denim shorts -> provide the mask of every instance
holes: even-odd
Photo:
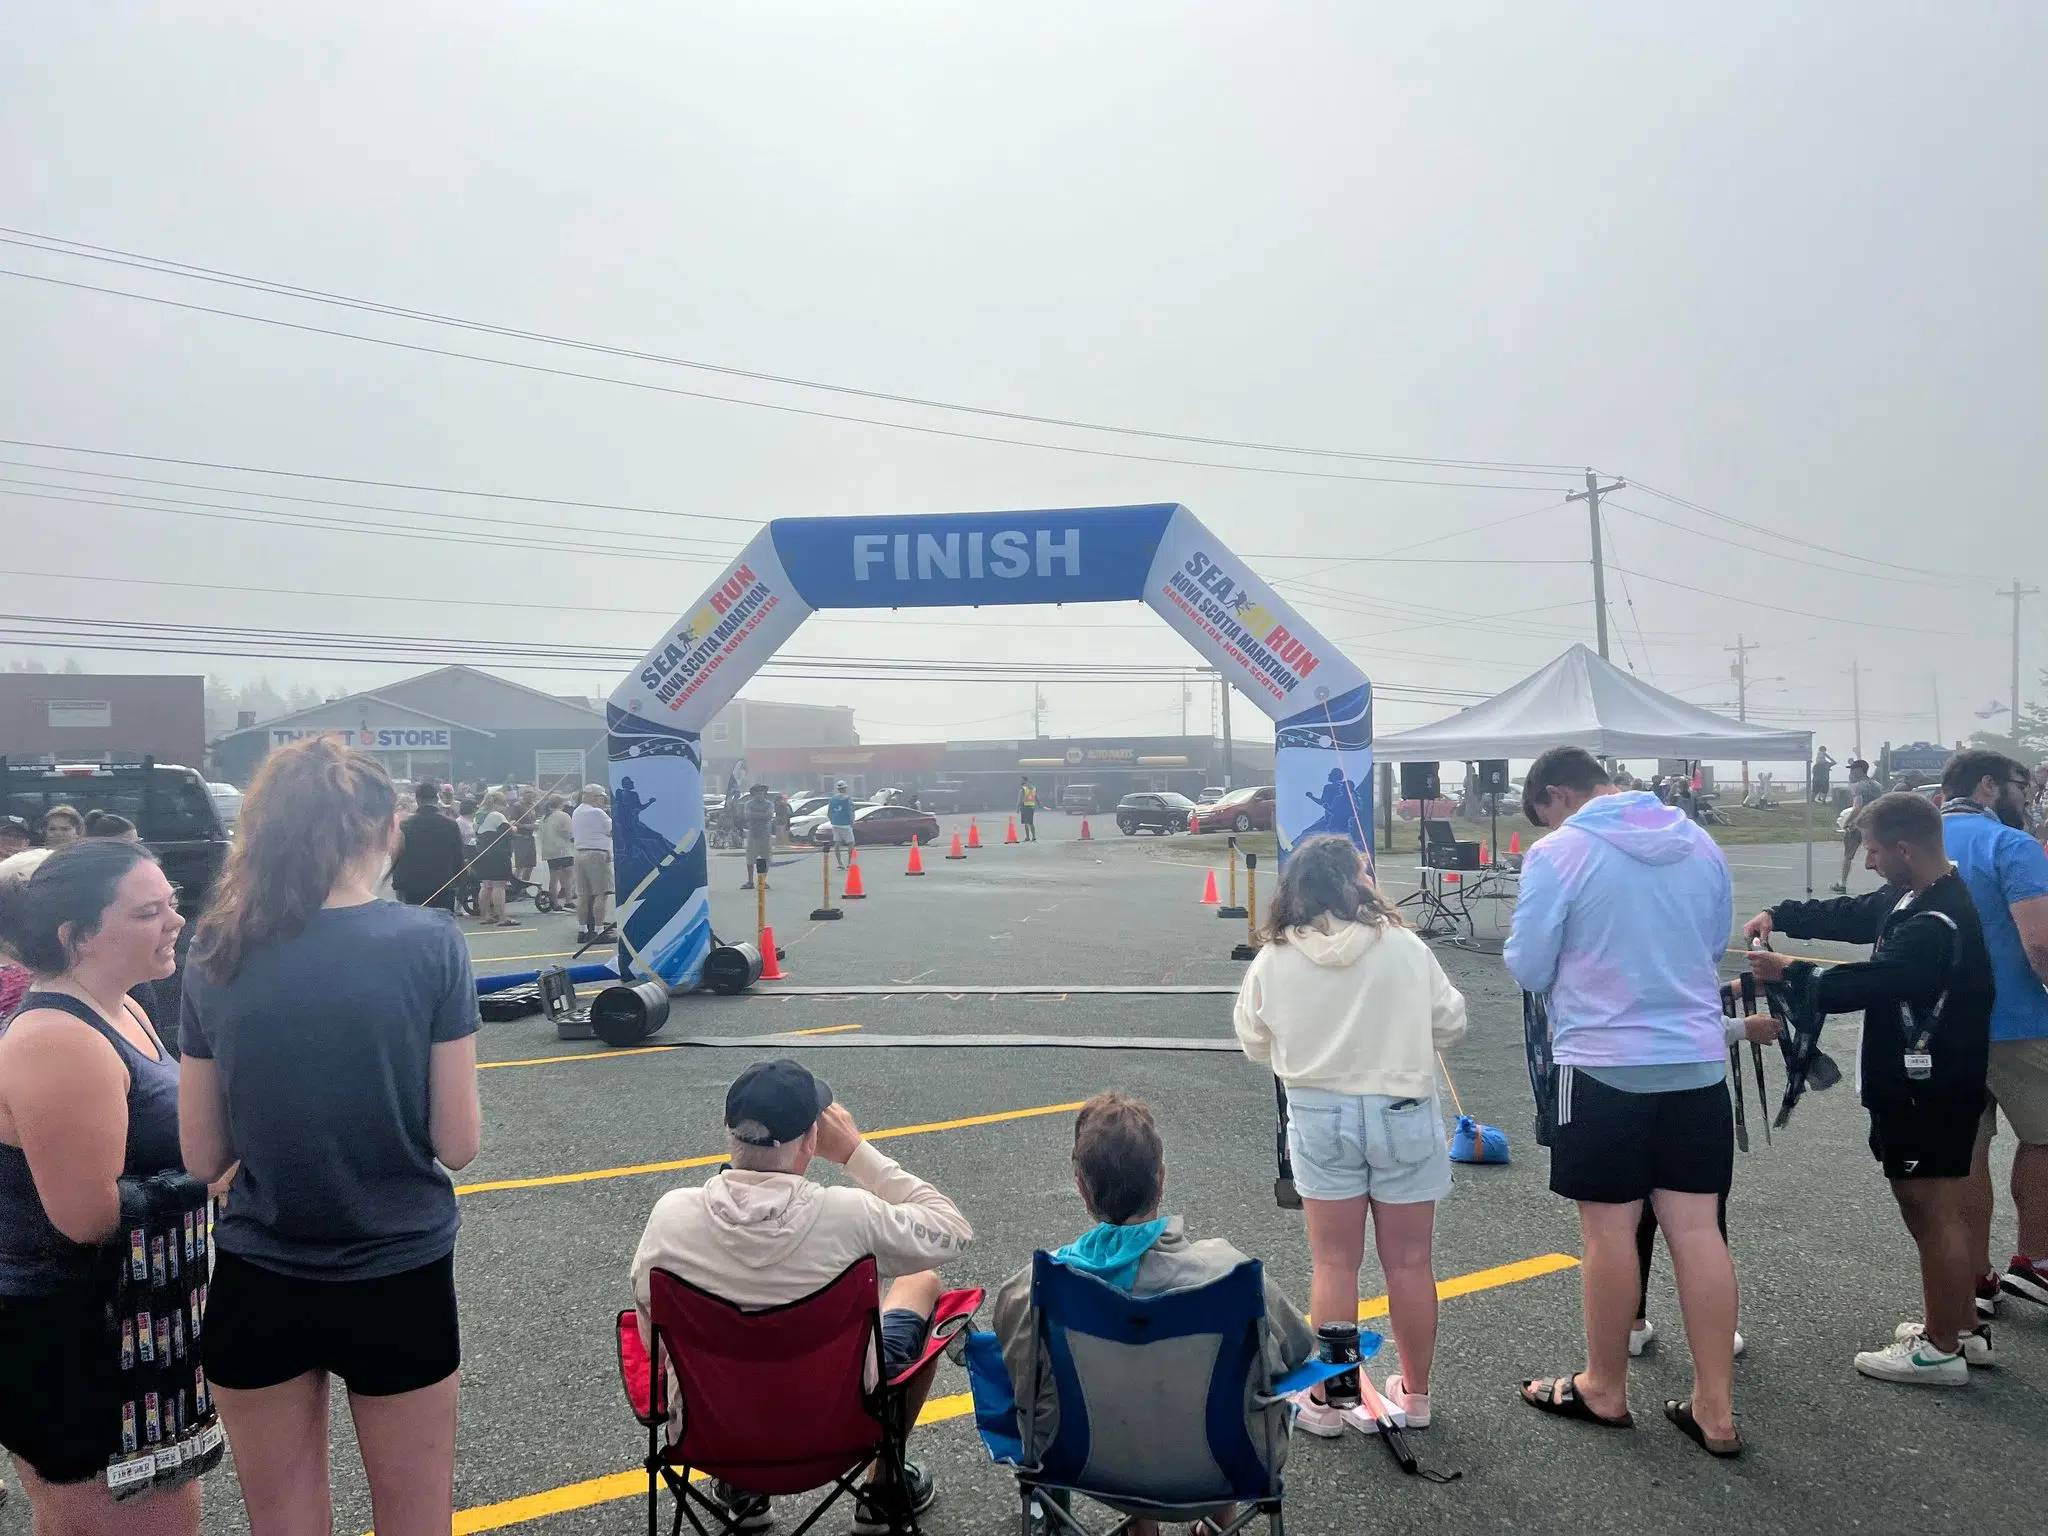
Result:
[[[1427,1203],[1443,1199],[1451,1189],[1451,1169],[1441,1115],[1434,1095],[1421,1099],[1399,1099],[1386,1095],[1352,1095],[1305,1087],[1289,1089],[1289,1146],[1297,1192],[1317,1200],[1344,1200],[1367,1196],[1387,1204]]]

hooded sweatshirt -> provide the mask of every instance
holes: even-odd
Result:
[[[1437,1091],[1434,1053],[1463,1039],[1467,1026],[1464,998],[1450,983],[1427,945],[1410,929],[1324,919],[1313,926],[1290,928],[1284,941],[1263,945],[1248,969],[1235,1004],[1234,1025],[1246,1056],[1269,1064],[1287,1088],[1309,1087],[1347,1094],[1427,1099]]]
[[[820,1289],[865,1255],[875,1257],[883,1281],[947,1264],[964,1256],[972,1240],[971,1226],[951,1200],[863,1140],[843,1170],[856,1187],[822,1186],[799,1174],[729,1170],[716,1174],[700,1187],[674,1189],[656,1201],[633,1261],[632,1277],[642,1339],[652,1344],[649,1274],[658,1267],[747,1310],[796,1301]]]
[[[1511,935],[1504,949],[1505,964],[1526,991],[1550,994],[1553,1058],[1560,1066],[1609,1067],[1715,1062],[1726,1054],[1717,973],[1732,927],[1732,888],[1725,860],[1705,831],[1651,793],[1638,791],[1596,796],[1525,856]]]
[[[1036,1459],[1058,1434],[1059,1400],[1050,1366],[1041,1367],[1038,1313],[1032,1302],[1032,1267],[1027,1264],[1004,1282],[993,1298],[992,1327],[999,1340],[1019,1406],[1031,1409],[1026,1430],[1027,1459]],[[1182,1216],[1176,1215],[1152,1225],[1159,1227],[1126,1280],[1112,1283],[1140,1298],[1194,1287],[1220,1279],[1248,1258],[1223,1238],[1189,1239]],[[1276,1380],[1304,1364],[1315,1351],[1316,1341],[1300,1310],[1268,1276],[1264,1283],[1266,1314],[1261,1346],[1268,1380]],[[1284,1401],[1263,1404],[1247,1401],[1247,1422],[1255,1427],[1254,1444],[1272,1446],[1272,1468],[1284,1465],[1287,1446],[1287,1409]],[[1184,1357],[1163,1360],[1167,1368],[1186,1365]],[[1130,1359],[1144,1361],[1143,1350],[1135,1350]]]

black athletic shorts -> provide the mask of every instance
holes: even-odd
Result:
[[[1609,1087],[1580,1069],[1558,1068],[1558,1125],[1551,1143],[1550,1190],[1574,1201],[1621,1204],[1648,1198],[1653,1190],[1726,1196],[1731,1184],[1734,1148],[1732,1108],[1725,1083],[1675,1092],[1629,1093]]]
[[[1932,1097],[1914,1102],[1871,1107],[1869,1145],[1888,1180],[1963,1178],[1969,1173],[1983,1115],[1984,1096],[1980,1093]]]
[[[218,1253],[205,1316],[206,1369],[213,1385],[234,1390],[253,1390],[278,1385],[317,1369],[340,1378],[351,1392],[365,1396],[392,1396],[430,1386],[455,1373],[461,1362],[452,1255],[395,1275],[365,1280],[313,1281],[284,1276],[224,1250]]]
[[[110,1457],[119,1450],[121,1389],[116,1352],[106,1334],[105,1307],[95,1288],[82,1281],[70,1292],[49,1297],[0,1297],[0,1445],[29,1465],[46,1483],[76,1485],[104,1472]]]

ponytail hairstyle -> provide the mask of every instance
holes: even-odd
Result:
[[[215,984],[232,983],[251,953],[266,944],[288,941],[303,931],[349,866],[392,846],[398,796],[384,768],[372,756],[351,750],[328,737],[310,737],[276,749],[263,761],[241,805],[235,840],[213,901],[199,924],[191,951]]]
[[[137,834],[136,824],[122,815],[96,809],[86,813],[84,824],[84,836],[88,839],[133,839]]]
[[[155,863],[154,855],[137,843],[104,838],[77,841],[55,850],[31,849],[0,862],[0,948],[33,974],[54,978],[70,971],[77,947],[97,933],[122,881],[138,864]]]
[[[1378,928],[1409,926],[1372,880],[1356,846],[1346,837],[1328,834],[1308,838],[1295,846],[1286,862],[1262,932],[1265,943],[1286,944],[1291,928],[1311,926],[1325,916],[1338,923],[1355,922]]]

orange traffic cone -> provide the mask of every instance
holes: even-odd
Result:
[[[963,847],[961,835],[956,831],[952,836],[950,850],[945,857],[951,860],[964,860],[966,856]]]
[[[1011,816],[1006,830],[1005,839],[1005,844],[1018,844],[1020,840],[1015,819]]]
[[[1082,821],[1078,840],[1093,840],[1090,825],[1088,818],[1084,817]]]
[[[1446,884],[1461,884],[1461,876],[1456,873],[1449,873],[1444,876]]]
[[[1201,898],[1201,904],[1208,905],[1220,905],[1220,898],[1215,868],[1209,868]]]
[[[856,849],[854,856],[847,870],[842,893],[842,900],[866,899],[863,879]]]
[[[1491,866],[1491,855],[1487,840],[1482,839],[1480,845],[1480,866]]]
[[[970,850],[977,850],[983,847],[978,828],[978,821],[971,817],[965,847]]]
[[[921,853],[921,848],[918,842],[913,840],[910,845],[908,863],[905,871],[906,875],[921,876],[925,874]]]
[[[762,961],[761,980],[781,980],[787,978],[780,966],[776,943],[772,926],[763,926],[760,932],[759,945]]]
[[[1514,830],[1511,834],[1511,840],[1509,850],[1511,856],[1518,855],[1522,852],[1519,832]]]

